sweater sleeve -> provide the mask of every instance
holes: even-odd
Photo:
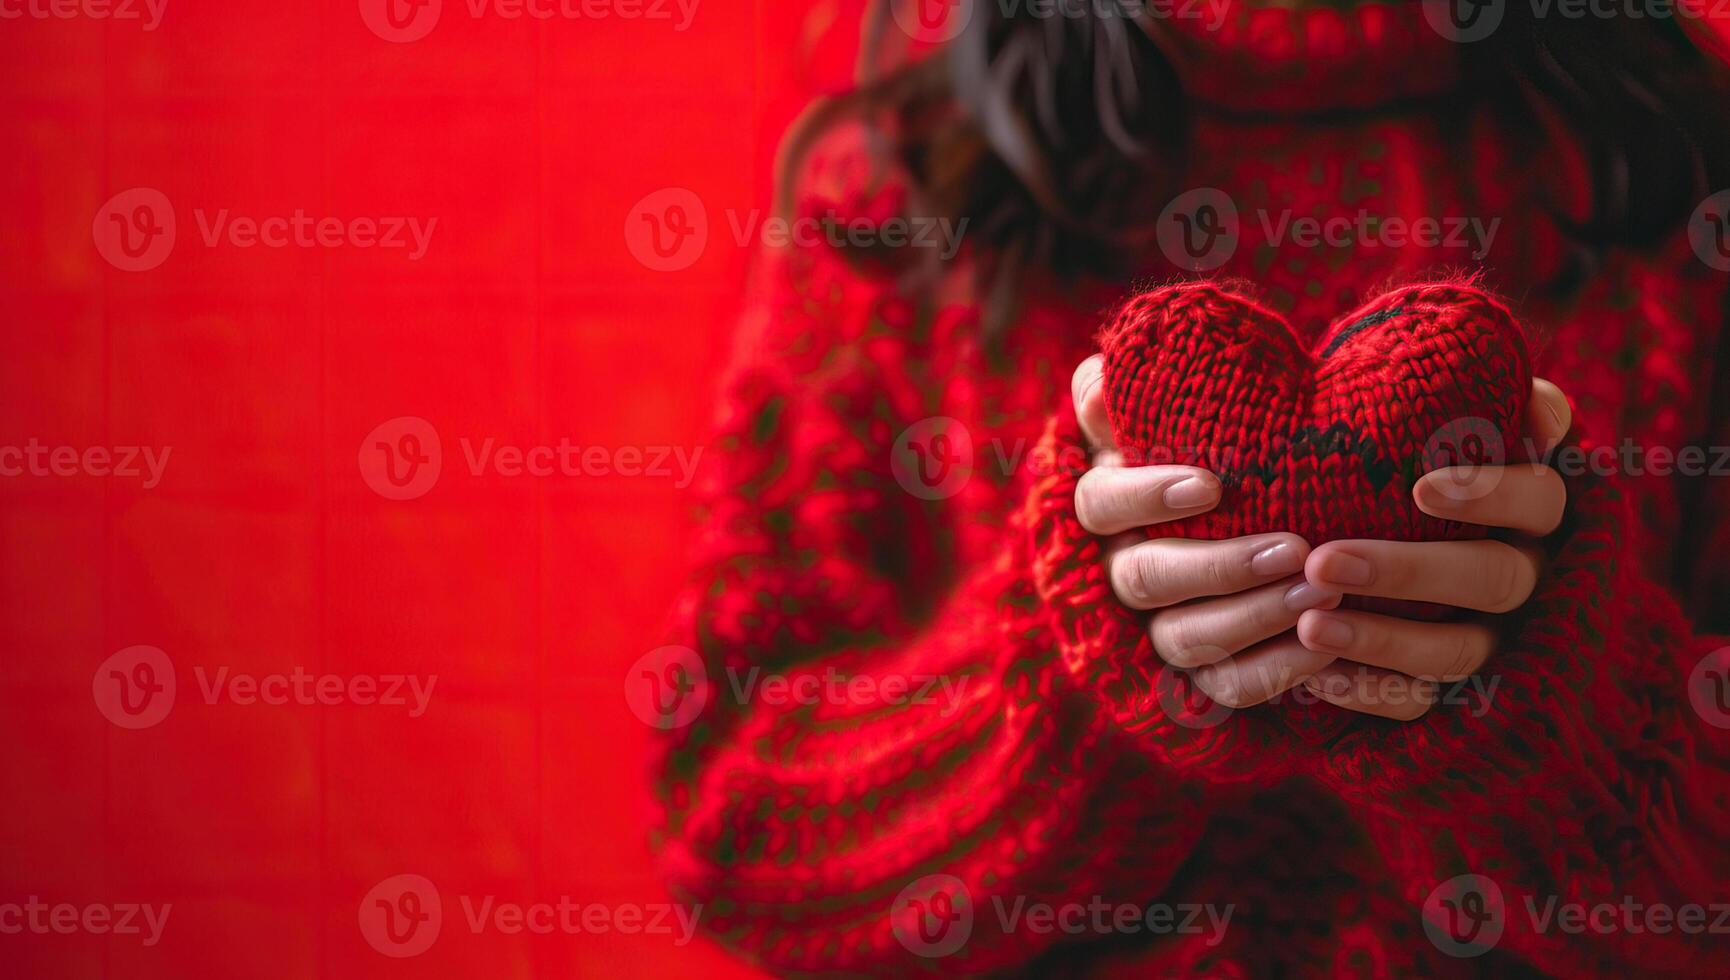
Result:
[[[1634,266],[1606,272],[1603,293],[1575,310],[1572,329],[1556,339],[1548,372],[1575,400],[1579,456],[1565,469],[1571,512],[1541,583],[1486,671],[1414,724],[1360,722],[1319,760],[1317,774],[1356,808],[1431,941],[1449,957],[1508,952],[1549,975],[1720,975],[1730,943],[1730,709],[1730,640],[1701,633],[1680,602],[1668,546],[1679,537],[1716,533],[1724,517],[1698,523],[1698,512],[1682,507],[1676,479],[1652,471],[1651,448],[1685,446],[1704,421],[1691,377],[1719,333],[1723,283],[1706,281],[1690,263],[1667,268]],[[1631,406],[1614,416],[1603,405]]]
[[[956,559],[953,507],[901,490],[889,470],[894,436],[927,412],[892,358],[876,356],[866,338],[882,325],[884,296],[815,252],[772,256],[758,298],[768,316],[733,382],[718,442],[726,461],[710,492],[700,573],[677,607],[676,644],[694,652],[700,711],[673,731],[663,776],[663,859],[676,894],[703,907],[702,919],[720,940],[776,971],[902,972],[921,965],[984,971],[1023,962],[1051,938],[1000,927],[992,901],[1046,901],[1160,886],[1200,827],[1194,795],[1169,786],[1145,798],[1102,792],[1106,779],[1137,780],[1121,741],[1095,724],[1056,671],[1027,570],[1027,550],[1006,533],[1000,554],[974,563]]]
[[[668,713],[658,846],[675,896],[702,907],[700,919],[721,942],[777,972],[981,972],[1018,965],[1061,941],[1094,934],[1036,926],[1021,915],[1037,905],[1145,903],[1157,898],[1204,831],[1205,815],[1233,781],[1227,760],[1255,757],[1242,715],[1225,725],[1176,725],[1145,678],[1096,677],[1115,644],[1147,641],[1127,610],[1086,621],[1076,612],[1100,601],[1099,546],[1072,517],[1080,433],[1071,413],[1056,419],[1002,498],[1016,502],[999,528],[968,495],[992,482],[978,474],[954,497],[927,500],[895,479],[896,437],[917,421],[947,412],[961,382],[921,379],[930,359],[902,342],[951,330],[941,310],[908,307],[889,281],[856,275],[827,249],[775,252],[762,267],[739,364],[732,372],[716,442],[720,465],[707,473],[696,575],[676,603],[672,641],[648,673],[684,684],[688,706]],[[1159,940],[1163,962],[1199,962],[1218,951],[1200,935],[1170,935]]]

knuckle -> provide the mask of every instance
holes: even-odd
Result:
[[[1134,575],[1139,598],[1151,607],[1169,605],[1171,601],[1169,583],[1175,579],[1178,561],[1156,542],[1138,549],[1134,563],[1135,569]]]
[[[1101,476],[1102,471],[1098,469],[1091,469],[1081,475],[1077,482],[1074,493],[1074,505],[1077,518],[1084,529],[1095,534],[1102,533],[1105,526],[1100,520],[1098,510]]]
[[[1270,636],[1295,624],[1296,616],[1286,609],[1283,598],[1287,585],[1281,584],[1274,587],[1268,600],[1248,603],[1244,622],[1246,627],[1254,637],[1259,638]]]
[[[1544,511],[1538,532],[1546,535],[1556,530],[1560,525],[1566,514],[1568,495],[1566,483],[1555,470],[1545,466],[1540,480],[1548,500],[1548,505]]]
[[[1228,679],[1213,679],[1202,688],[1214,702],[1229,708],[1239,709],[1251,706],[1251,701],[1244,687],[1233,675]]]
[[[1156,651],[1167,664],[1184,669],[1192,669],[1215,662],[1231,652],[1216,643],[1203,639],[1200,635],[1202,624],[1198,616],[1173,611],[1156,615],[1152,622],[1153,645]]]
[[[1477,568],[1476,580],[1480,583],[1481,606],[1486,612],[1505,613],[1517,608],[1525,601],[1530,591],[1530,584],[1524,568],[1524,561],[1517,550],[1503,542],[1491,542],[1492,547],[1485,548]]]
[[[1238,583],[1240,577],[1237,573],[1235,555],[1228,554],[1226,549],[1210,549],[1209,553],[1201,563],[1201,580],[1198,584],[1205,586],[1205,595],[1227,595],[1236,591],[1241,587]]]
[[[1155,568],[1156,559],[1150,556],[1154,549],[1144,544],[1134,546],[1120,553],[1113,559],[1112,574],[1114,589],[1122,601],[1136,608],[1153,608],[1156,604],[1155,584],[1158,580]]]
[[[1440,680],[1451,682],[1464,679],[1476,673],[1487,656],[1487,651],[1480,631],[1473,629],[1454,630],[1452,639],[1448,641],[1444,661],[1446,666],[1439,676]]]
[[[1077,408],[1079,408],[1096,378],[1102,376],[1103,355],[1094,355],[1082,360],[1073,373],[1071,383],[1072,399]]]

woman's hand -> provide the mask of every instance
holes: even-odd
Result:
[[[1341,540],[1319,546],[1308,557],[1304,577],[1317,588],[1347,594],[1438,603],[1491,614],[1510,613],[1530,597],[1540,573],[1540,552],[1535,541],[1555,530],[1563,518],[1568,496],[1561,477],[1547,465],[1524,463],[1502,466],[1447,467],[1425,474],[1412,489],[1416,506],[1432,516],[1514,531],[1511,541],[1494,540],[1413,543],[1372,540]],[[1321,698],[1342,707],[1385,717],[1409,720],[1423,715],[1434,701],[1437,683],[1458,681],[1473,675],[1494,653],[1497,637],[1493,616],[1452,623],[1419,622],[1371,613],[1336,610],[1304,612],[1296,632],[1306,650],[1340,659],[1313,672],[1304,683]],[[1526,418],[1527,433],[1544,454],[1560,442],[1571,425],[1571,411],[1561,390],[1546,380],[1535,380]]]
[[[1315,559],[1307,542],[1291,533],[1259,534],[1221,541],[1148,538],[1142,528],[1209,511],[1220,501],[1221,484],[1210,471],[1187,465],[1125,466],[1113,442],[1103,400],[1102,356],[1095,355],[1082,363],[1071,380],[1076,413],[1093,452],[1093,465],[1077,484],[1074,507],[1084,528],[1104,537],[1108,578],[1118,598],[1134,610],[1153,610],[1148,626],[1154,650],[1165,662],[1179,668],[1195,668],[1194,683],[1214,700],[1235,708],[1257,704],[1299,684],[1334,661],[1335,654],[1307,649],[1293,631],[1304,611],[1336,607],[1340,594],[1308,584],[1301,573]]]

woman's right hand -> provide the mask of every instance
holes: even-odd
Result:
[[[1154,651],[1173,668],[1192,669],[1195,685],[1218,703],[1237,708],[1258,704],[1297,685],[1333,661],[1333,657],[1306,649],[1292,632],[1303,610],[1337,607],[1341,597],[1306,583],[1302,573],[1311,549],[1307,541],[1292,533],[1259,534],[1218,541],[1150,538],[1144,528],[1209,511],[1219,503],[1222,484],[1209,470],[1185,465],[1128,466],[1114,444],[1104,404],[1102,355],[1093,355],[1078,367],[1071,382],[1076,414],[1090,446],[1092,465],[1076,485],[1075,510],[1082,526],[1103,538],[1108,578],[1118,599],[1133,610],[1151,611],[1148,627]]]

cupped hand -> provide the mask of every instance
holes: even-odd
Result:
[[[1317,588],[1345,594],[1436,603],[1486,614],[1457,622],[1424,622],[1365,612],[1335,609],[1306,611],[1298,621],[1297,636],[1307,651],[1339,659],[1310,673],[1304,683],[1320,698],[1342,707],[1384,717],[1409,720],[1424,715],[1435,701],[1439,683],[1461,681],[1478,672],[1493,656],[1498,642],[1497,615],[1516,611],[1532,595],[1541,571],[1539,540],[1560,526],[1568,500],[1562,477],[1545,464],[1527,463],[1441,468],[1425,474],[1412,489],[1415,505],[1429,515],[1504,530],[1507,540],[1412,542],[1340,539],[1311,551],[1305,566],[1305,579]],[[1567,435],[1572,417],[1566,397],[1553,383],[1535,380],[1525,423],[1526,435],[1545,455]]]
[[[1103,401],[1102,357],[1096,354],[1080,364],[1071,381],[1076,413],[1093,455],[1092,466],[1077,483],[1075,498],[1076,515],[1087,530],[1104,537],[1108,579],[1118,599],[1133,609],[1149,611],[1148,629],[1154,650],[1168,665],[1194,670],[1193,682],[1217,702],[1236,708],[1260,703],[1295,686],[1331,664],[1337,654],[1306,648],[1294,631],[1304,613],[1338,606],[1340,592],[1315,586],[1301,574],[1314,557],[1308,542],[1292,533],[1259,534],[1218,541],[1149,538],[1144,528],[1209,511],[1219,503],[1222,485],[1213,473],[1198,467],[1179,465],[1127,466],[1113,441]]]

